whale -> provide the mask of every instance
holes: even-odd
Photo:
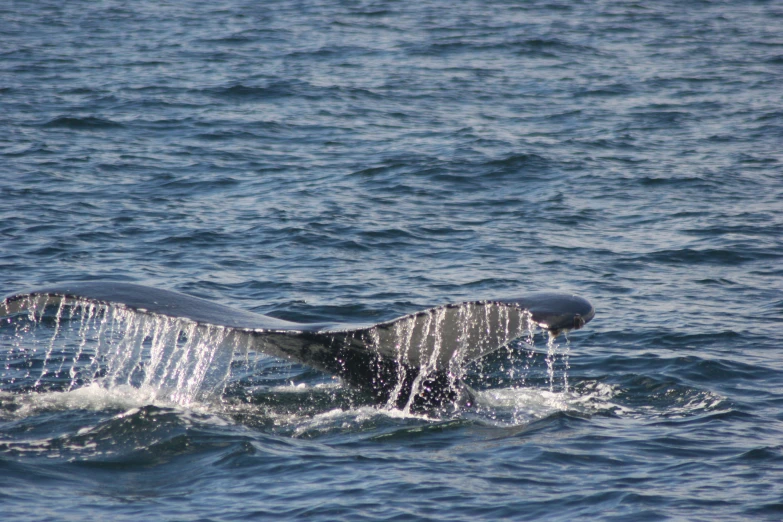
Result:
[[[421,411],[454,403],[469,406],[475,401],[474,392],[460,381],[461,367],[504,347],[539,327],[553,335],[583,327],[595,316],[595,308],[587,299],[573,294],[544,292],[533,293],[513,298],[473,300],[440,305],[374,324],[298,323],[228,306],[182,293],[125,282],[90,281],[59,284],[12,293],[0,301],[0,317],[10,317],[21,314],[43,314],[48,310],[87,305],[109,307],[152,318],[165,318],[187,323],[196,328],[219,328],[261,353],[299,363],[333,375],[370,395],[374,401],[394,407]]]

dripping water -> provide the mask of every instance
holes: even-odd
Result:
[[[557,356],[560,354],[562,369],[562,391],[567,394],[569,391],[568,378],[570,346],[570,341],[565,333],[564,335],[565,341],[565,345],[561,352],[560,344],[557,341],[557,336],[551,332],[547,332],[547,352],[545,360],[546,361],[549,391],[554,393],[556,385],[556,374]]]
[[[207,400],[221,394],[229,376],[234,355],[246,348],[239,344],[239,337],[224,327],[198,324],[191,321],[141,313],[119,306],[62,298],[52,316],[47,303],[29,303],[27,314],[19,314],[4,320],[14,324],[13,350],[7,351],[3,383],[15,384],[30,391],[69,391],[79,387],[97,384],[108,390],[125,386],[149,391],[154,397],[186,406],[195,401]]]
[[[4,350],[5,364],[2,379],[4,389],[31,391],[65,391],[95,385],[111,391],[128,387],[143,391],[153,399],[159,399],[186,406],[223,397],[228,386],[250,389],[265,380],[259,374],[259,360],[275,359],[264,354],[263,346],[243,332],[220,326],[198,324],[193,321],[134,311],[119,304],[102,304],[79,299],[32,296],[22,307],[26,312],[2,319],[14,327],[10,341],[10,350]],[[422,391],[428,375],[437,370],[445,370],[451,390],[458,394],[472,364],[481,382],[490,373],[497,373],[497,368],[485,370],[481,361],[469,364],[465,356],[484,346],[503,345],[499,366],[502,377],[493,384],[520,389],[525,385],[536,358],[535,339],[539,330],[527,313],[522,320],[513,319],[508,307],[488,303],[484,306],[461,306],[448,312],[444,306],[402,319],[393,325],[391,336],[396,365],[396,382],[383,409],[392,410],[398,408],[409,368],[417,366],[419,370],[401,410],[410,415],[414,397]],[[568,392],[568,339],[563,350],[554,335],[545,332],[547,336],[546,368],[549,391],[554,393],[559,366],[562,373],[562,391]],[[366,339],[370,349],[380,353],[381,336],[377,328],[370,328]],[[458,348],[447,353],[445,335],[447,321],[456,321],[456,337],[448,339]],[[279,364],[274,367],[276,379],[282,371]],[[294,381],[287,377],[285,383],[296,388]],[[356,336],[349,336],[344,342],[351,344]],[[487,326],[496,323],[500,326],[493,331]]]

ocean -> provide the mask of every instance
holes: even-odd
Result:
[[[0,327],[0,519],[29,521],[104,520],[226,521],[231,520],[623,520],[782,520],[783,512],[783,127],[783,5],[773,1],[488,1],[168,1],[2,0],[0,4],[0,296],[67,282],[118,281],[171,290],[288,321],[373,324],[442,304],[551,291],[579,294],[595,305],[596,317],[584,328],[550,339],[540,330],[466,366],[464,378],[477,392],[477,404],[421,412],[375,403],[335,376],[288,360],[257,354],[231,362],[236,371],[214,378],[207,393],[184,382],[148,386],[98,373],[88,382],[75,378],[77,365],[93,348],[83,335],[99,329],[81,314],[3,318]],[[132,327],[112,330],[117,358],[134,352]],[[169,342],[166,358],[183,347]]]

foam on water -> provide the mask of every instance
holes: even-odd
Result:
[[[85,386],[65,391],[49,391],[22,394],[4,391],[0,392],[0,399],[6,408],[2,411],[3,415],[13,418],[22,418],[48,411],[57,411],[80,410],[97,412],[118,410],[127,411],[147,406],[151,406],[201,414],[212,414],[219,411],[214,402],[204,402],[190,401],[186,406],[161,394],[159,389],[146,386],[137,387],[124,385],[108,388],[97,381]]]

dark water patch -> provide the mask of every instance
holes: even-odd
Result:
[[[750,165],[754,164],[765,165],[771,164],[780,163],[780,159],[773,157],[760,157],[756,155],[744,153],[740,153],[736,155],[737,161],[743,164]]]
[[[145,68],[153,68],[162,69],[167,68],[172,66],[171,62],[160,60],[138,60],[136,61],[131,61],[124,64],[125,66],[130,68],[134,67]]]
[[[211,176],[209,180],[202,177],[188,176],[168,176],[158,181],[156,185],[158,188],[176,193],[193,193],[197,191],[207,191],[222,190],[237,186],[240,182],[236,179],[230,176]]]
[[[390,9],[381,8],[373,6],[361,6],[350,12],[350,16],[361,18],[380,18],[389,17],[398,14],[398,12]]]
[[[744,511],[744,514],[754,517],[759,516],[772,516],[777,518],[783,514],[783,502],[775,502],[771,503],[767,503]]]
[[[195,134],[194,138],[206,141],[218,141],[234,142],[238,140],[257,140],[261,137],[256,134],[247,131],[227,130],[220,130],[211,132]]]
[[[688,248],[673,250],[664,250],[638,257],[640,261],[666,264],[689,265],[696,265],[737,266],[762,260],[766,261],[779,259],[783,257],[783,253],[776,253],[763,249],[756,249],[752,251],[745,249],[703,249],[699,250]]]
[[[62,94],[69,94],[89,96],[90,95],[100,94],[105,91],[98,90],[88,87],[72,87],[69,89],[62,90]]]
[[[708,140],[711,142],[720,144],[723,143],[734,143],[743,140],[734,134],[717,134],[709,137]]]
[[[523,154],[513,154],[501,159],[493,160],[486,162],[485,165],[491,169],[491,174],[501,174],[521,171],[522,170],[531,170],[540,171],[551,165],[551,161],[537,154]]]
[[[273,99],[292,96],[297,94],[302,84],[297,82],[274,82],[264,86],[257,86],[238,84],[228,87],[213,88],[208,92],[218,97],[233,100],[258,100]]]
[[[425,234],[418,234],[410,230],[395,228],[388,228],[384,229],[369,230],[360,234],[362,239],[371,243],[376,243],[380,246],[385,243],[391,242],[396,243],[403,243],[410,241],[422,240],[428,236]]]
[[[620,138],[614,139],[608,139],[604,138],[596,139],[572,139],[567,141],[581,148],[591,148],[601,150],[622,150],[626,151],[640,148],[635,139],[631,136],[627,135]]]
[[[770,463],[774,463],[783,461],[783,455],[781,452],[781,448],[779,447],[770,447],[756,448],[743,453],[735,458],[746,461],[764,463],[768,462]]]
[[[202,246],[220,244],[227,244],[231,242],[231,238],[230,234],[206,229],[190,231],[183,234],[171,235],[157,240],[156,243],[166,246],[188,245],[195,246]]]
[[[728,279],[722,278],[705,278],[707,279],[697,280],[696,283],[708,286],[729,287],[738,285],[739,283]]]
[[[155,170],[161,166],[152,158],[138,158],[143,161],[136,161],[130,162],[121,160],[110,163],[98,163],[94,165],[95,170],[106,173],[127,174],[137,173],[148,174],[151,170]]]
[[[319,86],[299,80],[300,81],[274,81],[261,86],[246,85],[241,83],[227,87],[213,88],[205,91],[209,94],[229,101],[246,102],[273,100],[294,97],[316,100],[334,98],[349,100],[362,99],[375,99],[379,96],[371,90],[362,88],[347,88],[339,86]]]
[[[751,238],[761,238],[767,236],[774,238],[780,238],[783,234],[783,223],[775,223],[773,216],[754,216],[742,216],[747,220],[757,224],[716,225],[683,229],[681,233],[708,238],[712,238],[729,235],[736,236],[743,236]]]
[[[573,95],[578,98],[599,97],[605,97],[624,96],[629,95],[635,92],[632,86],[622,83],[614,83],[595,88],[577,90]]]
[[[557,58],[563,55],[580,55],[583,60],[585,55],[590,56],[597,56],[602,54],[597,48],[582,44],[577,44],[556,38],[550,39],[533,38],[517,42],[507,42],[503,45],[510,47],[515,53],[526,56],[537,56],[549,58]]]
[[[650,164],[650,159],[642,157],[636,157],[625,155],[622,156],[618,155],[614,155],[610,156],[601,156],[600,160],[604,162],[615,163],[637,167],[645,166]]]
[[[286,55],[287,58],[297,60],[301,59],[312,60],[333,59],[341,63],[339,65],[346,65],[344,62],[360,57],[366,57],[379,53],[363,47],[339,46],[327,46],[316,49],[304,51],[295,51]]]
[[[375,185],[382,185],[382,188],[387,188],[393,183],[398,183],[399,177],[410,174],[415,174],[418,168],[417,164],[422,160],[412,158],[407,161],[403,160],[389,161],[384,164],[374,166],[370,166],[350,172],[348,176],[360,177],[366,179],[368,183]],[[428,162],[433,160],[424,160]]]
[[[237,46],[242,47],[250,45],[257,45],[262,42],[268,44],[275,40],[282,41],[279,37],[277,37],[275,32],[266,30],[260,28],[251,30],[244,30],[227,36],[203,38],[198,41],[209,46],[224,46],[232,49]]]
[[[659,110],[655,111],[639,111],[628,114],[637,121],[655,126],[664,126],[671,131],[671,127],[681,125],[682,123],[695,120],[692,112],[676,111],[663,111]]]
[[[637,179],[642,186],[650,187],[659,186],[682,186],[680,187],[694,186],[701,187],[714,185],[712,181],[702,176],[688,176],[656,177],[644,176]]]
[[[125,125],[111,120],[92,116],[83,117],[59,116],[41,125],[46,128],[59,128],[77,130],[98,130],[107,129],[124,128]]]
[[[754,121],[758,121],[763,122],[771,120],[776,120],[783,121],[783,111],[770,111],[760,115],[755,115]]]
[[[466,38],[462,38],[452,41],[440,41],[435,43],[425,44],[415,44],[406,46],[405,50],[408,55],[413,57],[422,56],[441,56],[460,55],[464,53],[487,53],[493,51],[509,49],[507,45],[502,43],[486,42],[477,41]]]

